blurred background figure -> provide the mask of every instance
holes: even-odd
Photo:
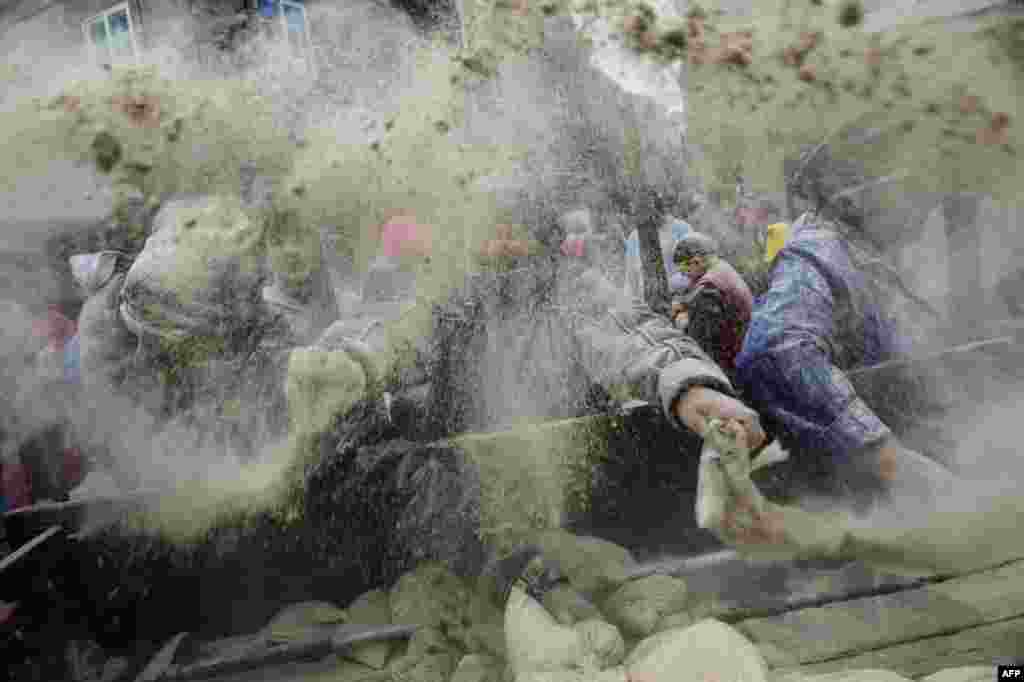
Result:
[[[776,256],[786,243],[789,233],[789,223],[779,222],[768,226],[766,230],[765,263],[770,264],[774,261]]]
[[[429,261],[432,250],[432,228],[421,222],[410,210],[396,209],[386,214],[386,220],[379,228],[379,250],[368,271],[362,287],[364,300],[392,300],[413,298],[416,291],[416,272],[419,266]]]
[[[634,229],[626,239],[626,294],[635,299],[644,300],[643,271],[638,231]],[[672,256],[675,245],[688,234],[692,229],[689,223],[674,216],[667,216],[659,231],[659,241],[666,273],[675,273]],[[685,283],[681,280],[676,279],[676,287]]]
[[[1000,279],[996,286],[996,294],[1005,306],[1010,318],[1024,318],[1024,249],[1016,249],[1014,253],[1014,260],[1018,265],[1009,273]]]
[[[41,376],[51,380],[77,384],[80,378],[78,351],[79,347],[76,322],[66,316],[59,303],[49,302],[45,313],[33,322],[33,334],[43,342],[43,346],[36,358],[36,368]]]

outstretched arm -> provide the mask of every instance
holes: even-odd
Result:
[[[962,492],[959,503],[949,508],[954,480],[921,455],[903,450],[898,460],[899,478],[930,488],[936,494],[927,500],[915,495],[910,501],[928,513],[906,514],[905,506],[883,512],[885,516],[863,523],[841,509],[815,513],[799,507],[773,503],[763,498],[750,477],[751,466],[750,449],[741,430],[734,430],[728,422],[713,422],[706,433],[698,496],[709,513],[697,514],[707,529],[745,554],[783,560],[789,559],[859,561],[878,570],[899,574],[918,575],[950,571],[956,572],[988,567],[1021,555],[1018,526],[1024,515],[1021,505],[992,504],[992,495],[979,496],[972,502],[969,492]]]
[[[600,298],[592,293],[601,291],[598,282],[583,292],[583,300],[592,304],[572,314],[571,327],[581,363],[593,380],[610,390],[624,386],[629,388],[633,396],[661,406],[666,416],[675,426],[703,434],[706,419],[714,416],[740,420],[749,429],[752,439],[760,443],[764,438],[756,413],[738,400],[729,379],[692,338],[672,324],[668,317],[655,314],[648,306]],[[586,285],[589,278],[580,276],[579,281]]]

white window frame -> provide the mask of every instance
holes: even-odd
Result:
[[[105,62],[100,56],[100,48],[94,43],[90,29],[93,23],[100,19],[104,21],[108,42],[112,34],[110,26],[110,16],[121,11],[126,13],[128,20],[128,32],[133,54],[132,61],[135,66],[139,65],[140,54],[137,40],[134,20],[130,2],[123,2],[112,6],[101,12],[86,19],[82,25],[83,33],[94,62],[98,65],[108,64],[113,65],[118,62],[110,51],[105,57],[111,61]]]
[[[309,66],[311,73],[315,73],[314,53],[307,9],[304,3],[291,0],[275,0],[280,17],[282,34],[282,38],[292,59],[305,61]],[[289,36],[289,28],[285,11],[285,7],[297,8],[301,10],[303,20],[304,44],[301,49],[302,54],[296,54]]]

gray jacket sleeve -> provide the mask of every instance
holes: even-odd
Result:
[[[656,314],[646,305],[591,295],[583,304],[573,308],[571,326],[579,360],[592,379],[608,389],[617,386],[628,386],[635,397],[661,406],[668,420],[679,428],[686,428],[673,414],[674,405],[691,386],[703,386],[734,396],[735,392],[725,374],[684,331],[676,328],[668,318]],[[586,285],[586,277],[579,280]],[[595,289],[587,287],[592,295]]]
[[[123,323],[118,313],[119,296],[125,277],[122,273],[113,277],[97,291],[91,295],[82,308],[78,321],[80,344],[82,380],[85,386],[101,386],[109,389],[115,384],[128,366],[133,362],[136,339]]]

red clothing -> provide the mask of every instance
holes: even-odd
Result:
[[[50,306],[46,317],[35,321],[33,327],[34,335],[47,339],[47,349],[56,352],[63,351],[65,345],[77,332],[77,324],[63,315],[55,306]]]
[[[33,477],[30,468],[19,461],[8,461],[0,465],[0,512],[4,504],[8,510],[33,505],[36,501],[33,491]],[[88,465],[80,450],[74,446],[60,452],[60,484],[65,492],[78,486],[84,479],[88,469]]]
[[[62,453],[62,474],[63,484],[66,490],[71,490],[78,486],[85,477],[87,468],[85,459],[79,449],[75,447],[65,449]]]
[[[19,462],[6,461],[0,465],[1,487],[3,500],[9,510],[31,505],[32,501],[31,488],[31,474],[27,467]]]
[[[386,222],[381,229],[381,238],[383,253],[386,257],[395,258],[410,256],[428,256],[431,250],[430,231],[428,227],[417,222],[415,218],[407,215],[399,215]]]
[[[561,251],[564,256],[575,258],[583,258],[586,252],[586,242],[584,237],[571,237],[564,240],[561,245]]]
[[[758,225],[766,223],[770,217],[767,209],[759,207],[755,208],[746,207],[736,209],[736,217],[737,223],[743,226],[747,226]]]

